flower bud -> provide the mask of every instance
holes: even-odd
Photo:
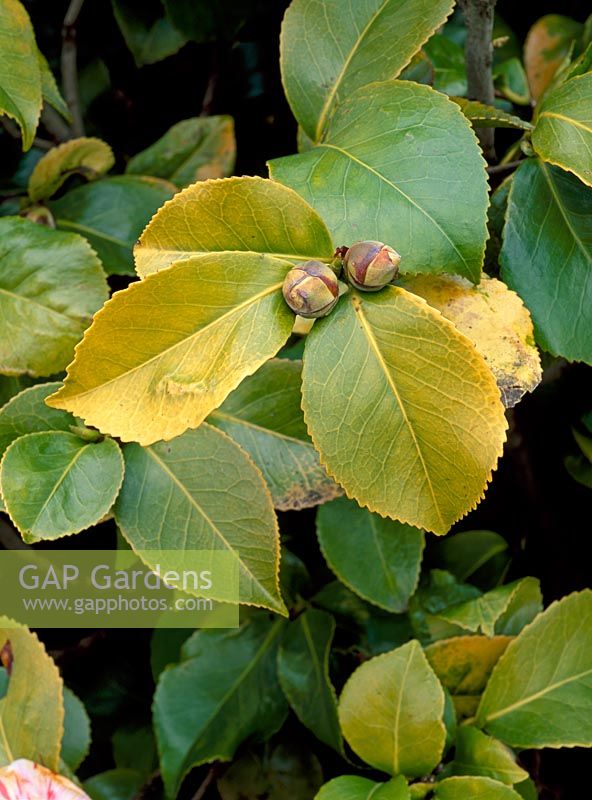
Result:
[[[398,274],[401,257],[394,249],[378,241],[364,241],[356,243],[350,247],[345,256],[344,261],[346,272],[349,280],[356,288],[366,291],[378,291],[396,278]]]
[[[330,266],[317,261],[309,261],[297,265],[286,274],[282,290],[284,298],[287,304],[295,314],[307,318],[316,318],[325,316],[331,311],[337,302],[339,295],[339,283],[334,271]]]
[[[90,800],[87,794],[72,782],[40,765],[25,759],[19,759],[7,766],[0,769],[0,798],[7,800],[39,800],[43,798],[53,798],[53,800]]]

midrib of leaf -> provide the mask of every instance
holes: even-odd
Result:
[[[277,605],[277,599],[272,596],[262,585],[258,579],[254,576],[237,551],[229,542],[224,535],[205,511],[197,502],[184,485],[175,474],[168,466],[154,451],[151,446],[143,448],[157,463],[186,497],[190,503],[209,526],[212,531],[220,540],[229,552],[235,554],[243,572],[247,574],[260,589],[266,597],[270,599],[274,607]]]
[[[150,358],[102,383],[96,385],[82,392],[77,392],[76,397],[82,397],[91,394],[99,388],[103,388],[118,381],[125,376],[129,376],[150,364],[161,359],[164,355],[186,344],[196,338],[200,336],[206,331],[219,325],[228,318],[233,316],[242,310],[248,308],[259,300],[276,291],[282,287],[282,283],[277,283],[254,295],[229,310],[206,325],[200,328],[167,348],[160,351]]]
[[[569,676],[548,686],[543,689],[528,696],[508,706],[499,710],[484,718],[484,724],[504,716],[550,693],[563,686],[586,677],[592,674],[592,668],[580,673]]]
[[[460,581],[466,581],[470,576],[475,574],[478,570],[481,567],[496,555],[507,549],[505,546],[500,544],[492,547],[490,550],[485,553],[473,563],[468,572],[465,571],[460,577]]]
[[[402,678],[396,706],[395,715],[393,737],[393,759],[394,775],[399,775],[399,734],[400,718],[402,707],[403,698],[407,677],[414,652],[414,645],[412,645],[409,656],[407,660]]]
[[[592,263],[592,256],[587,250],[584,243],[578,235],[564,209],[562,200],[556,189],[554,182],[550,176],[548,168],[543,161],[539,161],[539,165],[549,187],[549,189],[564,220],[578,247],[584,255],[586,259]]]
[[[11,763],[15,760],[9,744],[4,724],[1,705],[0,703],[0,733],[2,740],[2,746]]]
[[[369,515],[369,520],[373,538],[375,543],[387,582],[393,594],[396,595],[397,591],[397,586],[387,564],[382,548],[379,543],[378,534],[376,528],[376,523],[373,516]]]
[[[125,248],[130,249],[131,247],[130,243],[106,234],[102,231],[79,223],[68,220],[57,218],[56,223],[59,227],[82,232],[88,234]]]
[[[326,255],[296,254],[290,254],[262,251],[256,251],[243,249],[235,250],[226,249],[216,250],[175,250],[166,248],[160,248],[144,246],[140,248],[142,255],[147,255],[152,258],[155,253],[158,257],[165,253],[168,256],[174,256],[173,260],[167,265],[169,267],[177,264],[181,265],[186,261],[196,256],[207,255],[214,253],[221,255],[235,255],[264,256],[274,258],[278,260],[298,263],[304,260],[315,260],[330,263],[333,258]]]
[[[283,627],[283,622],[280,620],[276,620],[271,629],[261,644],[255,656],[252,660],[239,675],[235,681],[221,699],[200,729],[198,738],[202,737],[207,729],[212,723],[220,711],[262,659]],[[192,747],[196,744],[194,740]]]
[[[364,315],[360,301],[354,296],[352,299],[352,303],[361,325],[365,333],[369,344],[384,374],[388,384],[391,388],[401,412],[403,419],[409,431],[422,467],[433,502],[434,508],[443,527],[446,527],[436,497],[427,466],[416,435],[410,420],[405,410],[403,403],[396,386],[368,323]]]
[[[326,98],[320,113],[315,135],[316,141],[320,140],[329,111],[335,99],[340,86],[343,81],[347,70],[352,60],[359,49],[362,42],[390,0],[383,0],[382,4],[374,13],[364,27],[347,56],[341,69]]]
[[[540,113],[539,118],[545,117],[554,118],[574,126],[592,134],[592,127],[590,127],[581,122],[580,121],[557,112],[544,111]]]
[[[41,516],[51,501],[66,478],[68,474],[82,454],[91,445],[87,445],[80,448],[67,465],[44,503],[35,519],[35,520],[31,529],[38,523]]]
[[[438,222],[431,215],[431,214],[408,195],[398,186],[377,170],[348,151],[333,144],[324,142],[316,146],[335,150],[370,172],[397,192],[428,219],[442,235],[450,245],[467,268],[470,274],[471,270],[465,258],[456,245]]]
[[[521,769],[517,764],[515,771],[509,768],[501,767],[496,765],[494,768],[481,764],[479,768],[486,771],[491,774],[486,776],[495,780],[494,775],[497,773],[501,773],[510,777],[516,774],[516,770]],[[475,768],[475,764],[467,763],[462,762],[455,758],[454,761],[455,765],[462,771],[466,772]]]
[[[270,436],[285,440],[298,445],[313,448],[307,441],[270,429],[244,419],[238,416],[223,412],[218,408],[210,414],[210,418],[224,419],[235,424],[256,430]]]
[[[185,170],[190,164],[192,160],[197,155],[199,150],[203,148],[211,132],[207,133],[203,133],[200,137],[199,141],[194,144],[187,156],[182,156],[180,162],[174,167],[171,176],[167,179],[174,183],[177,176]]]
[[[59,311],[48,306],[46,306],[36,301],[25,295],[20,295],[12,292],[0,286],[0,294],[4,294],[18,302],[24,303],[28,303],[36,307],[41,309],[46,313],[55,315],[64,318],[70,322],[74,322],[78,324],[80,322],[80,318],[71,316],[65,312]]]

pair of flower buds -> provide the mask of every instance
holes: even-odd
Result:
[[[330,266],[318,261],[309,261],[297,265],[287,273],[283,286],[283,296],[288,306],[299,316],[307,318],[317,318],[328,315],[336,304],[341,293],[338,278],[334,269]],[[343,265],[347,279],[354,287],[363,291],[377,291],[393,281],[398,275],[401,257],[394,249],[380,242],[374,241],[361,241],[348,248],[340,248],[337,253],[345,250],[343,257]]]

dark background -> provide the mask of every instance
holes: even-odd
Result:
[[[266,174],[265,160],[295,151],[296,126],[283,94],[279,73],[278,54],[279,28],[287,2],[263,0],[235,40],[186,45],[179,53],[159,63],[137,68],[115,21],[108,0],[87,0],[77,26],[80,68],[99,57],[108,68],[111,85],[89,108],[86,132],[101,136],[113,146],[121,169],[129,157],[153,142],[177,121],[203,112],[231,114],[235,118],[238,147],[237,174]],[[563,467],[564,456],[576,452],[571,433],[583,413],[592,409],[592,368],[560,362],[550,368],[542,385],[511,413],[511,430],[506,454],[482,505],[457,527],[464,530],[481,528],[495,530],[507,537],[515,555],[512,578],[531,574],[541,579],[546,602],[592,584],[588,540],[591,530],[592,492],[574,482]],[[147,637],[136,631],[93,635],[80,641],[56,634],[48,639],[67,678],[74,687],[80,686],[87,701],[98,670],[102,677],[95,701],[126,716],[144,707],[151,690]],[[537,775],[543,800],[573,800],[584,796],[589,766],[589,752],[578,749],[525,754],[525,763]],[[514,0],[499,0],[498,12],[522,40],[531,24],[545,13],[561,13],[583,21],[592,10],[592,4],[570,0],[521,3]],[[25,3],[33,19],[39,44],[54,68],[59,64],[61,24],[68,3],[62,0],[31,0]],[[282,514],[282,530],[297,542],[299,554],[315,558],[314,513]],[[115,533],[103,526],[85,535],[101,548]],[[202,107],[207,85],[214,83],[213,101]],[[18,144],[8,158],[18,160]]]

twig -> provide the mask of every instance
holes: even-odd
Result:
[[[16,139],[21,139],[21,135],[17,126],[10,120],[3,116],[0,120],[3,127],[10,136]],[[33,145],[41,149],[49,150],[54,146],[53,143],[48,140],[37,137],[35,137],[33,141]]]
[[[219,773],[219,764],[214,764],[208,772],[205,778],[194,795],[191,800],[203,800],[205,797],[208,790],[218,775]]]
[[[459,0],[459,5],[463,13],[467,29],[465,53],[468,83],[468,97],[488,105],[493,105],[495,96],[492,71],[493,55],[493,36],[494,14],[496,0]],[[495,158],[494,139],[494,128],[479,128],[477,131],[485,157],[490,161]]]
[[[41,122],[47,131],[57,143],[64,142],[72,138],[73,134],[71,128],[51,106],[45,104],[41,116]]]
[[[487,172],[491,175],[514,169],[523,163],[524,159],[516,160],[492,166],[487,167]]]
[[[211,67],[209,76],[202,102],[202,107],[200,113],[201,117],[211,116],[214,100],[220,77],[219,71],[219,60],[217,51],[214,44],[211,56]]]
[[[148,800],[153,793],[154,795],[154,786],[161,783],[161,774],[159,770],[155,770],[147,779],[134,796],[133,800]]]
[[[75,136],[84,136],[84,130],[78,88],[76,29],[76,23],[83,4],[85,0],[70,0],[63,24],[62,35],[61,70],[64,96],[72,115],[72,131]]]

